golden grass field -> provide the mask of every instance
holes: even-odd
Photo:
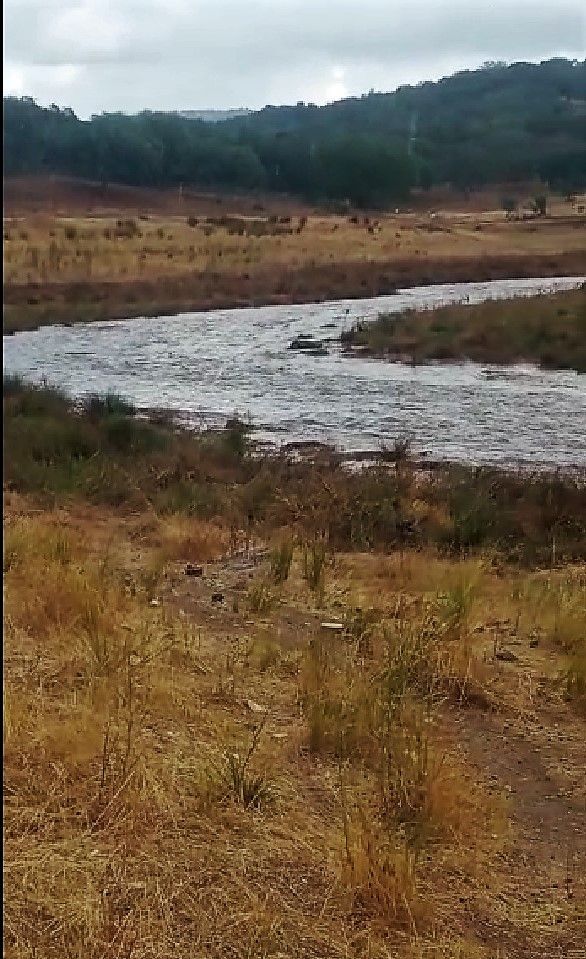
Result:
[[[269,224],[265,218],[233,218],[241,221],[234,229],[254,228],[255,222],[266,229],[265,235],[239,235],[228,228],[199,218],[192,228],[184,217],[51,218],[42,215],[22,220],[5,220],[5,283],[20,284],[100,280],[125,281],[150,277],[167,277],[208,270],[230,272],[269,266],[291,268],[335,262],[387,262],[395,258],[503,255],[550,255],[585,250],[586,221],[582,217],[553,219],[541,225],[533,221],[506,222],[502,217],[450,216],[431,218],[413,214],[407,215],[368,217],[369,224],[350,222],[350,217],[310,216],[299,233],[299,217],[293,216],[288,224]],[[369,232],[372,221],[378,225]]]
[[[586,588],[584,488],[578,480],[453,473],[425,478],[403,455],[354,477],[339,467],[253,460],[229,435],[205,440],[125,418],[114,400],[79,413],[53,390],[28,390],[14,381],[5,388],[4,701],[5,955],[11,959],[110,959],[334,957],[338,959],[526,959],[580,956],[586,919]],[[392,500],[408,526],[387,516]],[[421,530],[419,544],[403,531],[413,525]]]
[[[14,493],[6,500],[5,579],[5,955],[16,957],[278,957],[523,957],[580,955],[585,917],[584,725],[567,697],[567,652],[585,642],[585,568],[499,575],[487,555],[451,562],[432,552],[330,556],[320,590],[311,589],[297,548],[290,568],[255,551],[229,555],[227,531],[209,522],[141,514],[128,517],[83,506],[41,513]],[[206,563],[201,580],[184,575],[185,561]],[[320,627],[327,619],[345,623],[343,635]],[[210,595],[220,589],[225,601],[215,606]]]
[[[281,213],[246,208],[244,215],[226,198],[216,212],[197,213],[118,211],[115,216],[106,207],[70,217],[52,211],[48,201],[34,212],[8,204],[12,214],[4,219],[4,266],[5,328],[9,331],[40,323],[134,315],[177,310],[391,293],[397,285],[581,272],[586,261],[586,222],[580,197],[572,203],[553,198],[548,218],[507,220],[503,211],[454,209],[399,213],[334,215],[292,208],[284,203]]]

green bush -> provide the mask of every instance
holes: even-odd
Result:
[[[108,416],[116,415],[132,416],[137,412],[133,404],[114,392],[109,392],[103,395],[97,394],[92,394],[88,396],[83,400],[82,407],[89,417],[93,419],[101,419]]]

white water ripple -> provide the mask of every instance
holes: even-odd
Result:
[[[292,338],[304,333],[325,339],[336,337],[358,319],[374,319],[379,313],[465,301],[471,302],[571,288],[585,278],[569,278],[512,280],[412,288],[391,296],[310,304],[196,312],[173,316],[51,327],[4,337],[4,370],[37,382],[45,379],[76,397],[112,389],[134,402],[138,408],[167,407],[196,425],[219,425],[235,413],[251,419],[261,439],[279,443],[315,440],[353,451],[374,449],[401,436],[412,437],[415,450],[436,459],[509,464],[586,466],[586,376],[569,371],[544,371],[529,365],[488,367],[472,363],[414,366],[343,355],[336,344],[330,344],[328,356],[315,356],[287,350]]]

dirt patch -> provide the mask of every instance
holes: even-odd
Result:
[[[497,867],[503,878],[502,890],[484,914],[481,905],[474,926],[484,942],[509,959],[533,959],[536,955],[562,959],[580,956],[586,903],[586,756],[583,724],[563,700],[551,655],[530,647],[521,650],[515,645],[515,660],[500,667],[501,708],[495,713],[462,712],[446,717],[446,728],[463,749],[468,761],[491,792],[505,797],[510,830]]]

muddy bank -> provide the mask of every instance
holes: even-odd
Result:
[[[538,276],[575,275],[583,272],[585,263],[584,251],[571,250],[553,254],[536,254],[397,258],[390,261],[343,262],[286,269],[273,266],[251,272],[218,272],[188,273],[174,277],[139,279],[126,282],[97,281],[56,283],[4,284],[4,333],[50,325],[163,315],[202,310],[317,302],[329,300],[362,298],[389,294],[398,289],[432,284],[483,281]]]

